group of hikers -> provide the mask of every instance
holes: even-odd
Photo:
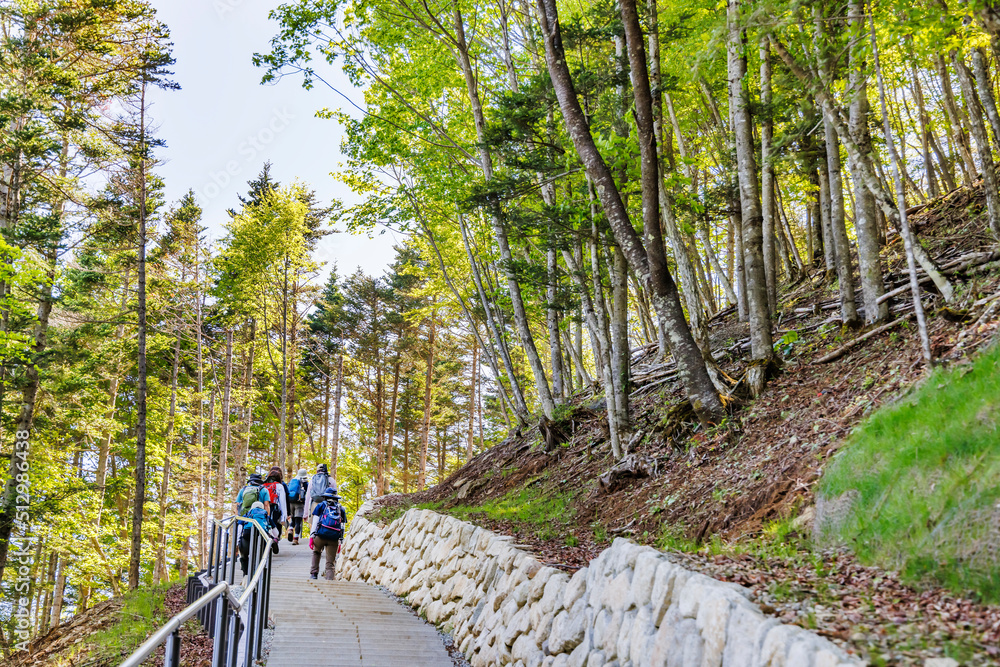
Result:
[[[320,464],[311,479],[306,469],[301,469],[286,485],[280,467],[272,467],[264,478],[258,473],[251,474],[246,485],[239,492],[235,500],[237,513],[247,521],[240,522],[239,556],[242,572],[248,576],[253,521],[271,538],[270,548],[277,555],[283,527],[287,531],[287,540],[294,546],[299,544],[302,537],[304,517],[311,517],[308,525],[309,545],[312,551],[310,578],[317,579],[324,550],[326,555],[325,579],[334,580],[336,562],[347,521],[346,511],[340,503],[336,482],[329,474],[326,464]]]

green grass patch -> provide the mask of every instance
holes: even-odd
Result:
[[[864,561],[899,570],[911,583],[939,582],[954,590],[990,602],[1000,602],[1000,498],[1000,346],[992,346],[969,366],[933,373],[922,386],[900,402],[877,412],[858,428],[824,474],[819,490],[830,509],[819,516],[821,540],[845,543]]]
[[[560,493],[545,489],[538,485],[529,485],[513,491],[497,499],[475,506],[459,505],[442,510],[443,503],[428,503],[420,507],[446,513],[457,518],[475,523],[476,519],[483,518],[499,521],[510,521],[529,530],[542,539],[551,539],[562,535],[565,527],[575,514],[575,510],[572,506],[573,495],[566,493]]]
[[[124,595],[124,605],[117,611],[118,621],[105,630],[98,631],[85,640],[88,647],[87,652],[98,661],[106,661],[110,664],[116,664],[128,656],[169,619],[164,607],[166,591],[177,582],[134,590]]]

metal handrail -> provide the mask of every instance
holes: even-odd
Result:
[[[240,516],[232,516],[221,520],[213,520],[211,542],[206,569],[194,577],[189,578],[189,600],[193,582],[195,588],[208,588],[206,592],[173,617],[131,654],[119,667],[138,667],[162,644],[166,643],[164,667],[176,667],[179,663],[180,648],[179,629],[187,621],[197,615],[214,639],[212,667],[235,667],[238,650],[236,644],[244,629],[241,614],[247,610],[247,627],[251,629],[246,638],[244,665],[252,664],[250,654],[259,659],[261,648],[261,634],[264,628],[269,604],[271,551],[269,547],[272,538],[257,522]],[[235,556],[238,545],[237,531],[230,530],[241,522],[252,525],[256,530],[251,539],[251,557],[258,557],[261,550],[253,547],[264,547],[262,555],[239,598],[233,595],[233,583],[226,580],[232,578],[235,571]]]

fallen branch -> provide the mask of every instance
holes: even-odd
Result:
[[[819,364],[828,363],[841,357],[858,345],[867,340],[899,325],[912,317],[912,313],[899,318],[887,324],[878,327],[861,336],[852,340],[843,346],[819,359],[812,362],[814,364]]]

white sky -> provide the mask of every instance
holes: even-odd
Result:
[[[251,63],[253,52],[267,52],[270,38],[277,32],[277,25],[266,18],[269,10],[281,4],[279,0],[152,0],[160,19],[170,27],[176,61],[174,78],[182,90],[155,92],[152,113],[167,147],[158,154],[166,162],[157,170],[165,180],[167,203],[173,203],[190,188],[196,191],[210,239],[221,238],[227,209],[238,206],[237,194],[246,193],[246,182],[257,176],[266,160],[273,162],[272,175],[284,184],[299,179],[315,190],[321,203],[337,198],[349,204],[358,201],[347,187],[335,181],[330,173],[340,168],[340,128],[336,121],[314,118],[315,110],[324,107],[337,108],[347,103],[327,88],[302,89],[300,78],[290,77],[273,85],[259,85],[263,72]],[[388,231],[373,238],[342,233],[329,236],[320,244],[317,260],[337,265],[342,276],[360,267],[370,274],[380,274],[393,258],[392,246],[399,238]],[[339,73],[335,83],[344,92],[351,91],[350,84]]]

